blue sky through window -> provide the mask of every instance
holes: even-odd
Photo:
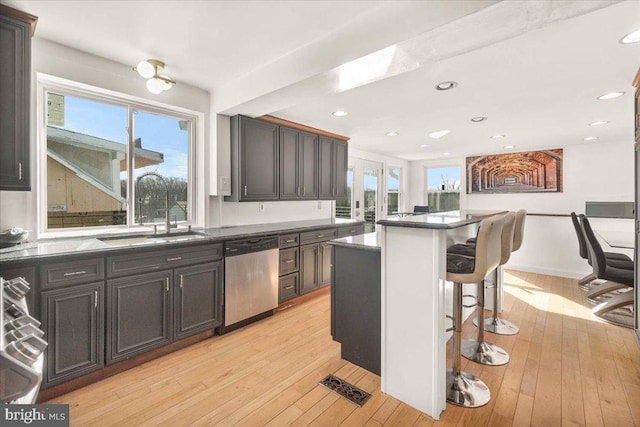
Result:
[[[461,168],[456,166],[454,167],[433,167],[427,168],[427,189],[431,191],[434,190],[442,190],[442,185],[445,185],[445,189],[460,189],[461,172]]]

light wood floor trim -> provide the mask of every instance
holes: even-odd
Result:
[[[449,405],[438,422],[413,408],[381,392],[379,377],[340,358],[340,345],[330,338],[330,298],[325,295],[279,313],[258,323],[223,336],[214,337],[50,401],[70,404],[71,425],[122,426],[233,426],[442,426],[640,426],[640,349],[633,331],[598,321],[590,313],[591,307],[575,280],[508,270],[505,274],[505,300],[503,316],[521,327],[517,336],[487,335],[487,339],[509,351],[511,363],[498,367],[482,366],[463,359],[462,368],[482,378],[491,389],[492,398],[488,405],[473,410]],[[370,400],[360,408],[317,384],[330,372],[373,394]],[[475,328],[468,320],[463,329],[463,337],[475,337]]]

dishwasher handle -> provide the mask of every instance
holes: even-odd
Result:
[[[244,255],[245,254],[273,249],[277,249],[279,246],[279,240],[277,236],[268,236],[270,237],[244,239],[225,242],[225,257]]]

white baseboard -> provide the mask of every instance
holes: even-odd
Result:
[[[538,266],[522,265],[516,265],[508,264],[504,267],[507,269],[534,273],[568,278],[575,279],[581,279],[589,273],[588,271],[571,271],[567,270],[550,268],[546,268]]]

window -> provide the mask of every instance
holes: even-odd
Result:
[[[395,215],[399,211],[399,207],[401,203],[400,188],[401,173],[402,169],[398,167],[389,167],[387,173],[387,215]]]
[[[171,223],[190,222],[194,220],[193,173],[191,166],[194,155],[194,129],[196,117],[170,110],[84,90],[44,83],[45,108],[42,119],[44,160],[42,166],[40,187],[45,195],[40,214],[46,231],[95,227],[129,227],[139,224],[164,224],[167,208]]]
[[[343,218],[350,219],[351,217],[352,196],[353,184],[353,169],[347,169],[347,198],[343,200],[337,200],[335,207],[336,212],[335,213],[336,218]]]
[[[460,195],[461,173],[461,168],[456,166],[451,167],[432,167],[426,168],[426,174],[427,202],[431,213],[458,210],[460,209]]]

